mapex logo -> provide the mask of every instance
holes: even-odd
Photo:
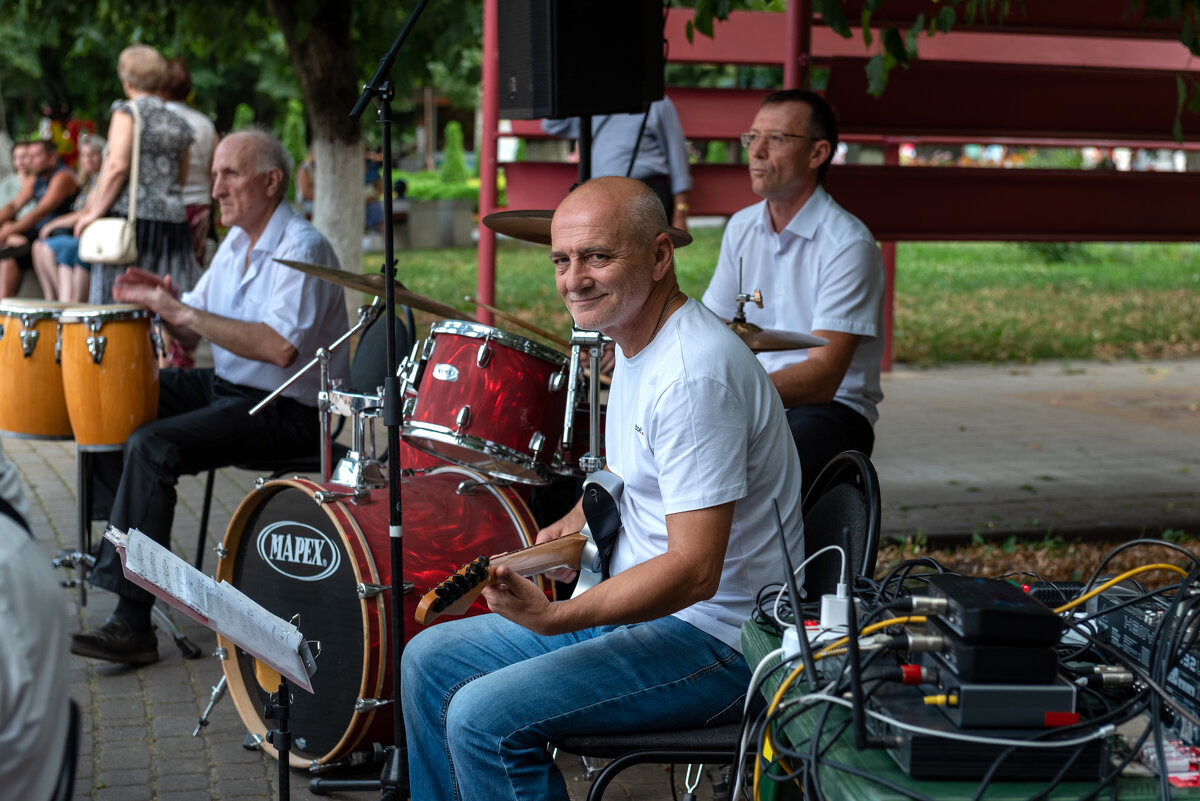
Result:
[[[281,521],[268,526],[259,533],[256,542],[257,552],[264,562],[277,572],[287,577],[301,581],[321,581],[333,574],[340,566],[341,552],[324,533],[315,528],[292,521]]]

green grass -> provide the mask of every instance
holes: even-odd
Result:
[[[896,361],[924,365],[958,362],[1000,362],[1066,358],[1143,358],[1200,353],[1200,244],[1121,244],[1087,243],[1066,250],[1067,261],[1046,263],[1038,251],[1013,243],[900,243],[897,258],[894,353]],[[496,306],[566,338],[571,322],[556,293],[547,248],[506,240],[498,244]],[[411,290],[468,311],[474,311],[462,298],[476,293],[476,250],[399,251],[397,274]],[[683,290],[696,298],[704,291],[718,257],[721,229],[694,229],[695,243],[677,251],[677,270]],[[378,270],[380,254],[367,255],[365,267]],[[512,324],[500,326],[527,335]]]

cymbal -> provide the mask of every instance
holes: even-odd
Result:
[[[275,259],[282,264],[336,285],[384,298],[386,291],[386,280],[381,273],[357,274],[346,271],[308,263],[283,259]],[[394,280],[395,302],[443,317],[475,322],[477,318],[466,312],[461,311],[409,290],[400,281]]]
[[[547,245],[551,245],[551,221],[554,213],[553,209],[533,209],[531,210],[512,210],[492,213],[483,218],[483,222],[490,228],[501,234],[526,241]],[[669,226],[668,232],[675,246],[682,247],[691,243],[693,239],[689,232]]]
[[[789,350],[819,347],[828,344],[828,340],[814,335],[780,330],[764,329],[752,323],[735,321],[728,323],[729,328],[754,352]]]

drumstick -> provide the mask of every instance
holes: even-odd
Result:
[[[556,344],[566,348],[570,348],[570,342],[540,328],[514,315],[469,296],[465,296],[465,300],[487,310],[500,317],[523,327],[547,339]]]

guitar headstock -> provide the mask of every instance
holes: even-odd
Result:
[[[466,611],[491,580],[490,560],[483,555],[466,564],[423,596],[416,611],[416,621],[423,625],[428,625],[443,614],[460,615]]]

